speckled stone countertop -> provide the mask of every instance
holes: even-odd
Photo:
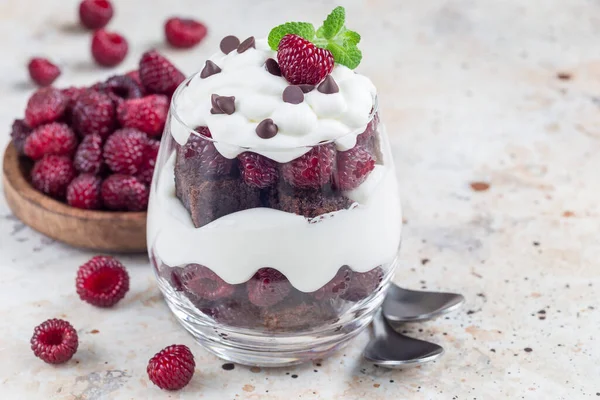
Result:
[[[598,301],[600,286],[600,178],[600,3],[592,0],[449,0],[445,1],[345,0],[351,27],[362,34],[365,59],[360,68],[379,87],[384,120],[391,135],[405,212],[404,241],[396,282],[408,287],[458,291],[466,295],[467,304],[461,312],[429,323],[405,326],[408,334],[435,341],[447,349],[441,361],[416,369],[393,372],[361,362],[360,354],[370,335],[366,331],[335,357],[305,366],[269,370],[236,366],[232,371],[222,368],[223,362],[194,345],[192,338],[176,323],[164,304],[145,256],[121,257],[132,275],[132,289],[114,310],[99,310],[79,301],[74,290],[75,269],[93,254],[56,243],[24,226],[13,217],[0,195],[0,399],[295,399],[573,399],[600,398],[600,346],[595,339],[600,327]],[[320,21],[334,5],[333,1],[236,0],[202,1],[117,1],[117,14],[110,26],[125,33],[132,46],[127,62],[112,71],[98,69],[90,61],[87,35],[74,27],[76,1],[4,0],[0,2],[0,124],[5,128],[0,143],[4,148],[11,120],[21,114],[32,87],[27,83],[25,65],[31,54],[47,54],[63,63],[63,74],[57,85],[88,84],[110,74],[131,69],[144,49],[157,45],[188,73],[196,71],[225,34],[263,36],[274,25],[290,19]],[[149,383],[145,371],[147,361],[159,348],[179,342],[193,347],[198,367],[191,385],[179,393],[163,393]],[[28,342],[34,326],[51,316],[69,319],[79,331],[80,349],[72,361],[58,368],[46,365],[32,356]],[[162,21],[172,14],[192,14],[209,23],[211,36],[195,51],[181,52],[162,48]]]

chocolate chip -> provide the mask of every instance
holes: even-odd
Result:
[[[333,77],[330,76],[332,75],[328,75],[321,84],[320,83],[317,89],[317,90],[322,93],[327,94],[332,94],[337,93],[339,92],[339,88]]]
[[[245,40],[237,47],[237,51],[238,53],[242,53],[251,48],[256,48],[255,42],[255,38],[252,36]]]
[[[206,60],[205,66],[201,72],[200,76],[203,80],[204,79],[208,77],[221,72],[222,71],[219,66],[210,60]]]
[[[282,76],[282,74],[279,66],[277,62],[277,61],[272,58],[270,58],[266,60],[265,65],[266,70],[273,75],[278,76]]]
[[[225,114],[230,115],[235,112],[235,96],[220,96],[216,94],[211,94],[211,101],[212,109],[210,110],[211,114]]]
[[[220,43],[220,49],[223,53],[228,54],[239,46],[240,42],[238,38],[235,36],[232,35],[224,37]]]
[[[275,136],[278,131],[278,127],[274,123],[272,119],[266,119],[261,121],[256,128],[256,132],[259,137],[265,139],[269,139]]]
[[[297,86],[293,85],[286,87],[283,93],[282,97],[284,102],[292,104],[299,104],[303,102],[304,98],[304,94],[302,90]]]
[[[297,86],[302,90],[302,92],[306,94],[307,93],[311,92],[315,87],[314,85],[306,84],[301,84]]]

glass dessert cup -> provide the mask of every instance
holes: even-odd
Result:
[[[281,151],[294,152],[294,158],[281,163],[282,156],[276,148],[246,148],[213,140],[207,127],[188,127],[177,113],[177,100],[187,88],[186,80],[174,94],[155,170],[148,212],[148,248],[159,286],[168,305],[179,321],[205,349],[224,359],[245,365],[284,366],[326,357],[348,342],[370,323],[374,313],[382,303],[385,291],[396,267],[401,227],[401,213],[394,167],[383,125],[379,123],[376,97],[367,128],[351,135],[353,144],[345,151],[338,150],[337,141]]]

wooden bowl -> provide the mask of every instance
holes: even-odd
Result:
[[[27,179],[31,168],[30,161],[19,155],[11,142],[5,151],[3,163],[3,179],[5,195],[9,206],[15,215],[24,223],[37,231],[57,240],[73,246],[105,252],[123,252],[130,253],[146,251],[146,212],[117,212],[84,210],[68,206],[45,195],[33,188]]]

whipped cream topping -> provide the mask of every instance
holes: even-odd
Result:
[[[334,140],[339,151],[350,150],[355,145],[357,136],[364,131],[370,119],[377,90],[369,79],[344,66],[336,64],[331,75],[339,87],[339,92],[330,94],[321,93],[316,88],[304,96],[304,101],[299,104],[283,102],[283,92],[289,84],[284,77],[270,74],[264,66],[267,59],[276,57],[276,53],[269,48],[266,40],[257,40],[255,48],[251,48],[242,53],[235,51],[226,54],[219,52],[210,58],[222,71],[202,79],[199,73],[194,75],[186,86],[181,87],[176,94],[175,109],[178,117],[187,127],[172,118],[170,127],[173,138],[181,145],[186,143],[190,134],[188,127],[208,126],[218,151],[227,158],[233,158],[245,151],[253,151],[281,163],[290,161],[309,151],[311,147],[321,142]],[[212,94],[235,97],[235,112],[231,114],[210,114]],[[257,125],[268,117],[277,125],[278,131],[274,137],[267,139],[260,138],[256,132]]]

